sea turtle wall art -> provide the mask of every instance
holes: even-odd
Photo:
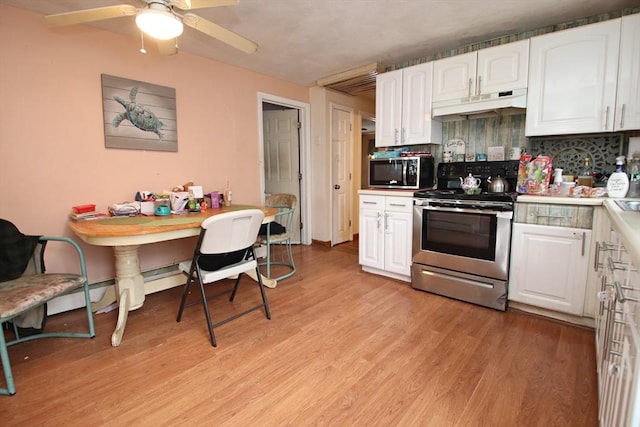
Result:
[[[136,96],[139,88],[135,86],[131,89],[128,101],[116,95],[113,98],[124,107],[125,111],[115,116],[112,122],[114,127],[118,127],[122,121],[126,119],[139,129],[146,131],[152,132],[158,135],[159,139],[163,139],[163,134],[161,131],[163,124],[157,117],[156,115],[150,108],[136,102]]]
[[[177,151],[177,134],[176,101],[175,89],[163,86],[102,74],[102,91],[104,118],[105,144],[106,148],[117,148],[164,151]]]

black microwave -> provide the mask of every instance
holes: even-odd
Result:
[[[418,189],[433,187],[434,183],[434,158],[426,156],[417,156],[415,157],[403,157],[370,159],[369,164],[369,187],[379,188]]]

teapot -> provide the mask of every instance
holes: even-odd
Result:
[[[494,193],[505,192],[509,192],[509,185],[507,180],[503,178],[498,174],[497,177],[492,179],[491,177],[487,178],[488,187],[488,191]]]
[[[470,172],[469,175],[463,179],[462,177],[458,178],[460,179],[462,189],[466,191],[467,190],[474,190],[480,187],[481,183],[481,181],[479,178],[475,178]]]

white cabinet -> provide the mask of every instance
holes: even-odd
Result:
[[[621,23],[620,54],[617,93],[617,100],[615,112],[614,131],[631,130],[640,129],[640,13],[622,17]]]
[[[384,196],[367,196],[361,195],[359,206],[359,263],[363,266],[367,266],[377,268],[383,268],[384,264],[384,237],[383,230]]]
[[[468,99],[475,94],[476,80],[477,51],[468,53],[434,61],[433,98],[434,103],[451,100],[463,99]]]
[[[410,282],[411,269],[412,207],[413,203],[411,197],[382,196],[372,195],[360,195],[360,211],[359,262],[366,271],[391,277]]]
[[[483,99],[491,94],[495,94],[527,88],[528,73],[529,41],[525,40],[517,42],[506,44],[435,61],[434,66],[433,101],[442,105],[443,101],[476,100]]]
[[[515,301],[551,310],[578,315],[582,315],[587,277],[591,230],[531,224],[515,223],[513,227],[510,279],[509,284],[509,300]]]
[[[618,76],[618,59],[620,39],[620,19],[612,20],[530,38],[529,80],[525,136],[585,133],[612,131],[616,101],[616,88]]]
[[[608,240],[599,242],[596,258],[599,261],[597,267],[601,274],[601,284],[598,300],[599,309],[596,314],[596,349],[599,392],[599,415],[600,425],[604,427],[629,426],[640,426],[640,317],[640,274],[628,255],[623,244],[616,238],[616,233],[612,231]]]
[[[389,72],[378,75],[376,79],[376,147],[382,147],[436,143],[442,143],[442,124],[431,119],[432,89],[432,63],[425,63],[399,70]]]

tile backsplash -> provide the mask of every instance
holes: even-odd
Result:
[[[443,145],[452,140],[464,140],[466,153],[488,153],[490,147],[503,147],[507,159],[512,148],[517,146],[533,156],[544,155],[551,156],[554,160],[554,167],[562,168],[565,174],[578,174],[583,163],[585,157],[589,157],[594,171],[609,174],[615,170],[615,158],[620,155],[626,153],[624,133],[593,134],[583,135],[568,135],[549,137],[525,137],[525,114],[499,116],[492,118],[482,118],[447,122],[443,123],[443,144],[412,146],[406,147],[411,151],[430,151],[438,163],[442,160]]]
[[[511,148],[518,147],[528,151],[527,139],[525,136],[525,114],[519,114],[517,115],[507,115],[490,118],[484,118],[465,120],[447,122],[443,123],[443,142],[444,144],[453,139],[460,139],[464,141],[466,153],[482,153],[487,154],[490,147],[504,147],[505,156],[508,158]]]

